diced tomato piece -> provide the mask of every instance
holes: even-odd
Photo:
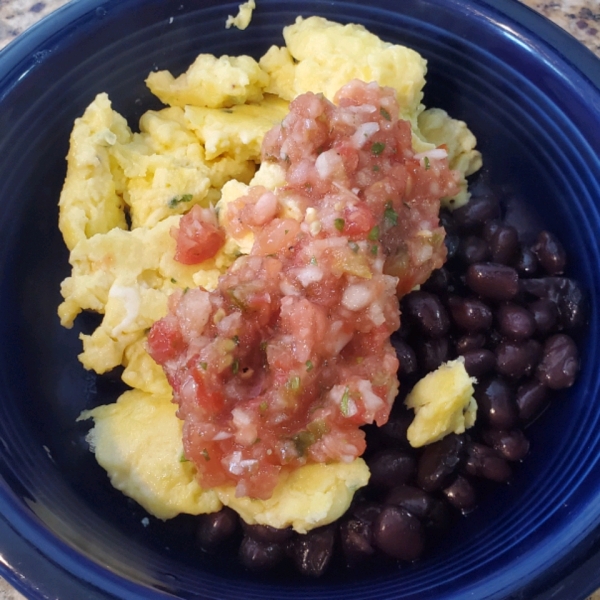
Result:
[[[215,256],[225,241],[225,231],[217,225],[216,219],[210,217],[210,210],[196,205],[181,218],[176,234],[177,245],[174,259],[178,262],[188,265],[198,264]]]
[[[147,341],[150,354],[157,363],[162,365],[167,361],[178,356],[184,350],[186,346],[185,342],[178,326],[177,320],[173,317],[167,317],[154,323],[148,335]]]

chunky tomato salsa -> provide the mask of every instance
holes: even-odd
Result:
[[[310,462],[352,461],[365,450],[364,423],[385,424],[398,389],[398,360],[388,338],[399,326],[399,297],[426,280],[445,260],[444,232],[438,221],[440,198],[458,193],[456,174],[450,170],[443,147],[421,155],[413,153],[410,124],[399,119],[394,90],[354,80],[339,91],[334,102],[309,92],[291,102],[289,115],[264,138],[262,160],[276,162],[286,171],[286,185],[273,191],[258,186],[226,207],[228,220],[236,235],[252,231],[255,242],[249,255],[240,256],[220,280],[216,290],[193,289],[172,294],[168,315],[153,326],[148,338],[149,353],[166,371],[183,422],[185,456],[196,464],[203,486],[235,485],[237,495],[269,498],[282,469],[296,468]],[[182,218],[178,236],[178,259],[189,264],[214,254],[224,239],[210,210],[195,209]]]

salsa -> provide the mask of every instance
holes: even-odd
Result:
[[[397,118],[399,111],[393,89],[354,80],[339,91],[333,103],[318,94],[306,93],[291,102],[289,115],[264,138],[261,160],[279,163],[285,171],[287,185],[274,191],[258,186],[227,206],[228,219],[236,235],[252,231],[255,242],[249,255],[240,256],[222,277],[213,293],[199,288],[175,292],[170,298],[168,315],[153,325],[148,337],[149,353],[165,369],[182,419],[185,455],[198,469],[203,486],[236,485],[236,495],[269,498],[282,470],[297,468],[309,462],[350,462],[365,451],[364,423],[385,424],[398,390],[398,360],[389,338],[399,326],[399,298],[422,282],[445,261],[444,231],[439,222],[440,198],[458,193],[457,175],[449,169],[444,147],[419,155],[412,150],[410,124]],[[185,256],[208,256],[222,239],[210,215],[197,210],[179,230],[186,237]],[[206,239],[194,233],[205,229],[212,233]]]

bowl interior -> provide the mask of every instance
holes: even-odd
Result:
[[[81,0],[60,10],[0,54],[0,228],[0,334],[2,341],[0,365],[0,508],[13,540],[11,576],[18,577],[17,548],[38,560],[29,581],[18,584],[35,598],[48,586],[63,590],[79,584],[89,597],[276,598],[499,598],[519,591],[529,598],[561,578],[599,538],[600,482],[592,476],[600,455],[598,380],[598,319],[593,309],[580,341],[584,367],[578,381],[529,429],[532,451],[509,485],[490,489],[485,504],[464,520],[422,562],[401,569],[387,565],[352,571],[334,570],[321,581],[305,581],[288,571],[266,577],[249,574],[231,562],[193,550],[193,520],[182,516],[166,524],[154,519],[144,526],[144,511],[112,488],[84,442],[89,424],[75,422],[81,410],[112,401],[122,392],[117,378],[93,376],[78,364],[79,332],[88,332],[97,320],[84,314],[70,331],[61,328],[56,315],[60,282],[68,273],[68,255],[57,228],[57,202],[65,173],[65,159],[72,124],[98,92],[107,91],[115,107],[133,127],[146,109],[160,107],[142,83],[149,71],[162,68],[181,73],[199,52],[262,55],[271,44],[282,44],[281,29],[300,15],[318,14],[340,22],[359,22],[386,40],[406,44],[421,52],[430,62],[424,104],[439,107],[468,122],[483,154],[485,170],[494,188],[559,235],[571,258],[569,274],[583,283],[592,307],[597,304],[600,257],[596,243],[599,224],[600,166],[600,90],[535,35],[498,10],[511,2],[420,0],[357,2],[303,2],[262,0],[247,31],[224,30],[225,16],[237,12],[237,5],[208,0],[184,3],[161,0]],[[547,28],[524,8],[517,16]],[[585,597],[587,581],[568,598]]]

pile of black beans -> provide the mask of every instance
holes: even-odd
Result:
[[[415,561],[444,531],[452,520],[477,508],[479,486],[507,482],[515,465],[529,453],[529,442],[524,430],[545,410],[556,390],[571,387],[579,370],[578,348],[572,336],[585,322],[584,293],[575,281],[564,276],[566,257],[563,247],[553,234],[543,230],[524,241],[516,228],[503,220],[501,203],[487,193],[451,213],[442,211],[441,218],[447,233],[448,261],[417,291],[410,292],[401,302],[402,326],[392,339],[400,361],[401,396],[397,400],[388,423],[382,427],[365,427],[368,449],[365,458],[372,473],[369,485],[357,493],[350,509],[338,522],[303,535],[259,525],[247,526],[229,509],[201,517],[197,539],[201,549],[211,551],[235,534],[240,538],[239,557],[242,564],[251,570],[265,570],[290,561],[304,576],[321,576],[333,562],[351,566],[374,560]],[[403,398],[419,378],[457,356],[464,357],[466,371],[477,380],[474,393],[478,406],[476,426],[461,435],[452,434],[422,449],[412,449],[405,433],[414,415],[403,406]]]

